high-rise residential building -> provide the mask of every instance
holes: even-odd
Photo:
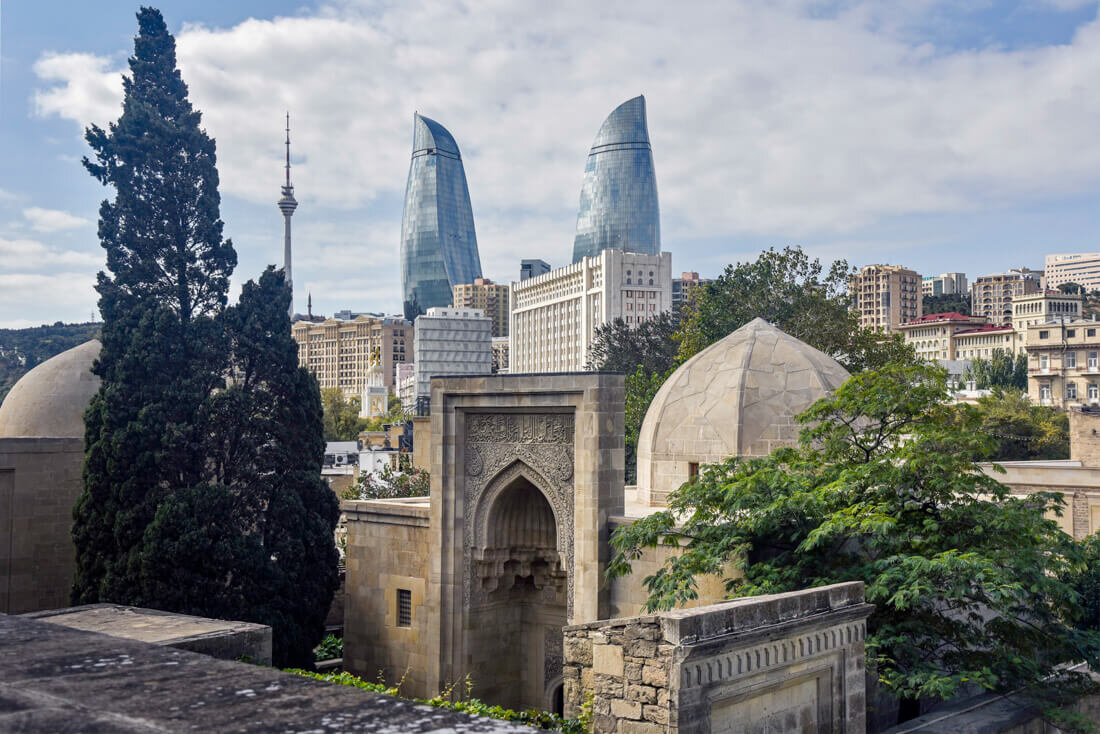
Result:
[[[293,319],[295,315],[293,301],[292,255],[291,238],[291,219],[298,205],[294,195],[294,189],[290,179],[289,126],[289,113],[287,113],[286,122],[286,150],[285,183],[282,189],[282,196],[276,204],[284,216],[284,269],[286,286],[291,290],[291,299],[289,307],[289,315]]]
[[[904,323],[920,317],[922,313],[922,277],[914,271],[900,266],[876,264],[866,266],[849,278],[849,292],[854,310],[858,313],[861,327],[892,332]]]
[[[922,293],[924,297],[962,294],[968,295],[967,279],[965,273],[946,273],[936,276],[924,276],[922,283]]]
[[[471,283],[454,285],[452,289],[454,309],[480,309],[492,322],[492,337],[507,337],[510,313],[509,304],[509,286],[505,284],[497,284],[487,278],[477,278]]]
[[[623,103],[606,118],[593,143],[587,158],[581,190],[572,263],[578,263],[585,257],[595,256],[607,248],[656,256],[660,251],[659,209],[654,165],[648,130],[644,96],[638,96]]]
[[[433,307],[417,318],[415,324],[414,365],[417,400],[431,397],[430,378],[437,375],[467,375],[492,374],[491,321],[480,310]]]
[[[957,333],[988,325],[988,320],[983,317],[968,316],[955,312],[922,315],[896,327],[903,335],[905,343],[913,347],[918,357],[929,361],[957,359],[954,337]]]
[[[412,323],[400,317],[374,317],[362,315],[350,320],[328,319],[319,323],[302,320],[292,325],[292,335],[298,345],[299,364],[309,369],[317,378],[321,388],[339,388],[346,398],[361,397],[369,383],[372,359],[381,364],[384,387],[393,388],[395,384],[396,365],[412,359],[413,336],[414,330]]]
[[[994,324],[1013,324],[1013,303],[1016,298],[1027,295],[1040,292],[1042,272],[1022,268],[978,277],[971,285],[971,314],[984,316]]]
[[[432,307],[444,307],[451,305],[452,287],[457,284],[471,283],[482,275],[468,188],[459,149],[450,133],[441,124],[415,113],[413,147],[404,205],[400,252],[404,316],[410,320]]]
[[[596,327],[621,317],[628,326],[636,326],[671,308],[672,297],[671,256],[668,252],[651,255],[607,249],[592,257],[584,257],[581,261],[529,280],[512,283],[509,369],[511,373],[581,371],[587,369],[591,343]]]
[[[492,358],[492,371],[494,374],[499,373],[509,373],[509,338],[505,337],[495,337],[491,340]]]
[[[1073,283],[1083,286],[1086,292],[1100,290],[1100,252],[1092,253],[1058,254],[1045,255],[1045,288],[1055,289],[1064,284]]]
[[[1084,296],[1077,294],[1066,294],[1056,290],[1045,290],[1033,294],[1017,297],[1012,304],[1013,310],[1012,325],[1024,338],[1030,325],[1060,320],[1077,320],[1083,317]]]
[[[674,320],[678,323],[680,319],[682,307],[690,301],[692,290],[713,282],[713,279],[700,278],[699,273],[692,271],[684,271],[679,278],[672,279],[672,312]]]
[[[540,259],[522,259],[521,263],[519,280],[521,281],[547,273],[552,269],[550,264]]]

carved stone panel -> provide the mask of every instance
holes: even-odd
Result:
[[[476,549],[485,549],[488,535],[489,510],[497,494],[519,477],[525,478],[541,491],[553,511],[557,535],[557,547],[568,576],[567,596],[569,613],[573,611],[573,550],[574,522],[573,518],[574,416],[570,413],[498,414],[472,413],[465,416],[465,442],[461,449],[465,467],[464,486],[464,602],[468,609],[476,594],[476,586],[473,582]]]

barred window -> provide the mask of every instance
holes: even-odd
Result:
[[[406,589],[397,589],[397,625],[401,627],[411,627],[411,591]]]

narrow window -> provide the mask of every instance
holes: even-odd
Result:
[[[397,589],[397,625],[401,627],[411,627],[411,591],[406,589]]]
[[[689,475],[688,482],[694,483],[698,476],[699,472],[699,468],[700,464],[697,462],[689,462]]]

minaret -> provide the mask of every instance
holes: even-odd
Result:
[[[284,269],[286,282],[291,291],[292,296],[289,311],[291,318],[294,316],[292,266],[291,233],[291,218],[298,205],[293,193],[293,187],[290,180],[289,127],[289,113],[286,115],[286,147],[285,184],[282,188],[282,198],[276,203],[284,216]]]

